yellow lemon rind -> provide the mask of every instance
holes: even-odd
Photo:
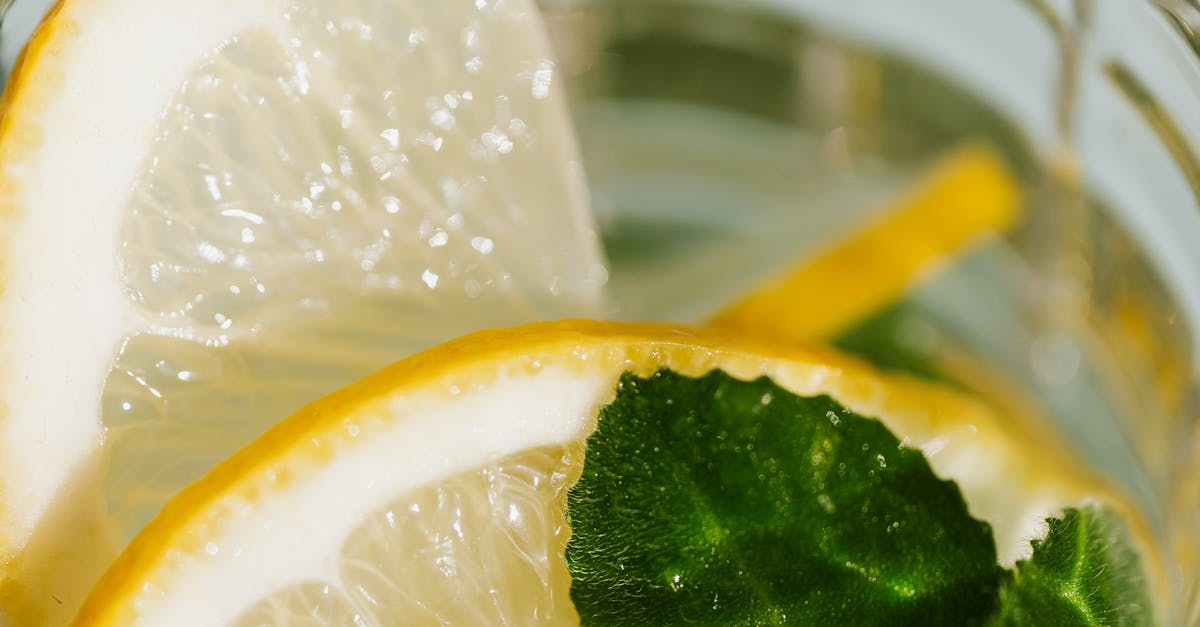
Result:
[[[500,372],[535,370],[555,363],[584,371],[605,370],[615,378],[626,371],[644,375],[664,367],[693,377],[718,368],[744,380],[766,375],[793,392],[808,395],[826,392],[854,411],[878,417],[905,438],[910,434],[918,443],[932,434],[958,430],[989,434],[1019,428],[1019,422],[1007,421],[973,399],[945,388],[909,378],[881,374],[855,360],[821,349],[784,347],[726,333],[664,324],[619,323],[571,320],[484,331],[460,338],[411,357],[304,407],[174,497],[116,560],[86,600],[75,622],[80,625],[128,624],[134,617],[133,601],[146,584],[169,587],[168,555],[202,553],[204,535],[219,523],[223,499],[236,494],[240,501],[253,503],[265,486],[261,479],[269,469],[276,478],[270,489],[286,489],[310,470],[319,467],[347,441],[344,425],[361,414],[378,414],[380,404],[431,390],[449,391],[494,380]],[[1023,441],[1019,434],[1006,433],[1004,440],[1029,447],[1019,453],[1037,456],[1041,470],[1051,470],[1056,492],[1069,500],[1106,493],[1098,480],[1075,469],[1059,451],[1036,451],[1037,443]],[[1013,482],[1038,480],[1031,477],[1013,476]]]

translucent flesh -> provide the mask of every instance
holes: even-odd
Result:
[[[242,617],[245,625],[275,617],[324,616],[334,624],[387,624],[400,620],[527,623],[543,618],[571,620],[561,547],[565,541],[562,489],[573,481],[583,457],[573,450],[621,371],[647,372],[663,366],[692,377],[716,367],[745,380],[764,375],[805,397],[827,393],[861,414],[881,417],[905,443],[925,451],[936,473],[959,483],[973,514],[993,524],[1006,565],[1035,532],[1043,515],[1088,496],[1121,502],[1052,443],[1024,430],[1021,424],[949,389],[902,377],[889,377],[832,354],[794,352],[776,344],[734,343],[695,329],[582,321],[564,321],[480,333],[456,340],[394,365],[305,408],[178,496],[113,566],[89,599],[84,616],[99,625],[186,620],[187,608],[202,605],[218,616]]]
[[[104,488],[109,511],[127,538],[140,529],[170,495],[297,407],[415,351],[473,330],[537,319],[600,314],[598,292],[605,276],[592,240],[565,115],[552,90],[555,78],[534,13],[527,3],[323,1],[298,3],[285,11],[285,33],[241,32],[183,83],[159,125],[154,148],[132,190],[122,224],[122,274],[129,298],[145,327],[124,340],[107,382],[102,403],[109,458]]]
[[[405,625],[479,625],[578,624],[578,617],[569,598],[570,579],[563,554],[569,533],[564,513],[567,488],[577,480],[583,454],[566,446],[530,450],[404,496],[369,514],[345,545],[337,569],[338,581],[308,581],[279,590],[242,614],[234,624],[240,627],[267,625],[382,625],[402,621]]]

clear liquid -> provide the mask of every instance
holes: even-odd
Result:
[[[574,93],[574,114],[605,244],[615,264],[605,273],[624,317],[697,321],[775,270],[857,224],[931,159],[962,141],[983,139],[1002,150],[1035,199],[1026,224],[1001,244],[974,253],[891,308],[837,339],[839,346],[889,366],[949,380],[1001,400],[1014,386],[1049,418],[1090,463],[1137,499],[1166,552],[1193,500],[1177,498],[1169,450],[1199,405],[1180,327],[1172,327],[1173,304],[1136,245],[1099,206],[1042,168],[1027,150],[1019,132],[978,99],[911,64],[839,42],[778,20],[667,3],[602,3],[549,16]],[[497,324],[494,311],[513,304],[511,297],[485,294],[499,274],[475,281],[461,277],[452,285],[473,304],[464,319],[442,321],[436,334],[421,326],[429,311],[404,299],[362,298],[363,283],[307,301],[303,281],[271,290],[293,291],[301,313],[266,334],[227,332],[226,320],[253,330],[255,321],[272,319],[271,311],[255,311],[256,282],[224,276],[214,279],[208,303],[168,302],[134,288],[135,297],[159,313],[206,321],[204,337],[145,334],[129,337],[107,384],[103,408],[110,445],[109,509],[128,534],[138,528],[179,485],[203,472],[233,447],[318,395],[442,337]],[[151,221],[130,223],[125,241],[176,241]],[[203,242],[245,239],[242,225],[174,248],[204,256]],[[364,255],[340,261],[369,280],[373,238],[350,247]],[[150,267],[131,265],[127,276],[156,285],[167,295],[180,293]],[[455,219],[447,210],[444,224],[411,228],[426,243]],[[383,327],[415,329],[413,338],[356,332]],[[272,373],[279,386],[247,388],[259,373]],[[535,289],[551,303],[559,294],[544,280]],[[138,463],[121,466],[128,444],[136,443]],[[346,236],[378,235],[356,223]],[[204,265],[202,259],[167,265],[178,269]],[[201,171],[192,190],[210,190]],[[144,459],[146,448],[162,450],[162,459]],[[163,482],[148,477],[145,467],[156,468]],[[512,321],[537,315],[523,310]]]
[[[1109,479],[1137,503],[1168,562],[1193,563],[1196,495],[1187,475],[1194,472],[1195,456],[1186,450],[1200,398],[1188,352],[1191,342],[1162,279],[1111,213],[1074,184],[1063,169],[1040,162],[1018,128],[977,96],[910,62],[836,39],[779,15],[718,3],[616,1],[547,9],[551,31],[572,82],[573,112],[606,248],[613,261],[610,286],[627,318],[704,319],[732,295],[746,292],[780,266],[851,230],[925,164],[964,142],[982,140],[1000,150],[1023,183],[1029,204],[1023,224],[1001,242],[977,250],[921,285],[901,301],[835,338],[837,346],[888,367],[960,384],[1057,431],[1093,470]],[[1170,565],[1174,603],[1184,605],[1194,575]],[[1070,125],[1070,92],[1060,104],[1064,127]]]

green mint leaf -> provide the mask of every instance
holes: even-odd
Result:
[[[917,304],[902,300],[868,317],[847,329],[834,339],[832,344],[843,351],[864,358],[881,368],[899,371],[930,380],[955,385],[937,365],[937,349],[940,343],[936,335],[932,337],[922,337],[922,333],[913,333],[914,323],[925,317]],[[919,323],[914,328],[923,329]]]
[[[1152,625],[1153,617],[1147,586],[1138,556],[1122,520],[1112,511],[1091,507],[1068,509],[1061,518],[1048,519],[1049,530],[1045,539],[1033,541],[1034,550],[1030,559],[1017,564],[1015,578],[1002,589],[1000,613],[995,623],[999,625],[1054,625],[1059,626]]]
[[[764,378],[744,383],[719,372],[693,379],[664,371],[647,378],[624,375],[614,401],[602,411],[597,431],[589,438],[582,476],[567,497],[572,533],[566,554],[573,581],[570,594],[585,625],[745,624],[980,624],[994,615],[1005,573],[998,565],[990,527],[970,517],[956,484],[936,478],[920,451],[905,448],[880,422],[851,413],[828,397],[799,398]]]

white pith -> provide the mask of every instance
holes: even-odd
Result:
[[[99,394],[119,340],[138,324],[118,276],[117,258],[119,213],[126,203],[128,188],[151,147],[151,139],[161,111],[177,89],[180,80],[205,56],[237,32],[252,29],[277,30],[275,3],[267,0],[204,2],[150,2],[117,0],[110,2],[70,2],[77,34],[55,37],[61,48],[42,61],[69,73],[62,88],[39,115],[40,146],[19,163],[10,163],[3,175],[18,182],[6,203],[14,209],[6,225],[2,264],[4,294],[0,301],[0,316],[5,322],[0,338],[0,354],[8,366],[0,372],[4,404],[0,425],[0,470],[6,507],[1,510],[0,533],[15,548],[20,548],[78,462],[92,456],[102,440],[98,418]],[[142,72],[121,72],[131,55],[139,56]]]
[[[345,417],[335,439],[341,440],[329,463],[297,464],[287,483],[275,486],[273,478],[248,477],[257,495],[252,504],[227,496],[203,507],[200,523],[185,525],[175,540],[179,547],[145,574],[144,585],[133,601],[139,624],[226,624],[254,603],[294,584],[316,581],[339,587],[339,553],[362,517],[410,491],[431,486],[454,475],[542,445],[578,443],[586,436],[600,407],[612,397],[619,374],[630,369],[642,375],[658,367],[678,368],[681,364],[651,349],[649,360],[614,358],[614,354],[580,345],[566,361],[524,373],[518,365],[495,364],[497,378],[479,384],[480,368],[450,372],[436,385],[394,393],[394,400],[371,403],[373,409]],[[720,368],[743,380],[764,375],[801,396],[829,394],[855,412],[878,418],[903,441],[924,451],[938,476],[958,483],[973,515],[993,525],[1001,562],[1007,566],[1029,552],[1028,540],[1039,535],[1042,519],[1065,506],[1079,503],[1093,486],[1069,474],[1046,477],[1023,461],[1021,449],[1039,450],[1039,443],[1015,440],[1000,423],[1004,418],[970,402],[950,407],[962,411],[951,418],[931,413],[880,381],[816,363],[745,361],[735,356],[720,363]],[[305,447],[273,462],[279,469],[315,450]],[[681,370],[692,377],[712,366],[683,364]],[[500,595],[528,595],[520,590],[499,590]],[[206,608],[201,618],[188,608]]]
[[[534,7],[526,0],[411,2],[404,0],[253,0],[70,0],[55,16],[9,110],[0,211],[0,348],[0,477],[0,611],[34,623],[68,620],[106,564],[169,496],[300,405],[410,353],[469,331],[535,319],[600,315],[605,274],[592,226],[565,104]],[[341,187],[296,175],[319,164]],[[489,71],[471,73],[461,59],[474,53]],[[156,283],[158,260],[174,275]],[[233,220],[247,226],[226,240]],[[200,314],[187,308],[203,299],[208,309]],[[288,204],[312,200],[305,213]]]
[[[577,440],[601,403],[612,393],[612,380],[605,372],[583,375],[561,367],[548,367],[537,373],[504,376],[492,384],[451,395],[438,391],[379,405],[376,416],[357,416],[344,427],[352,433],[326,466],[296,475],[294,487],[268,493],[252,503],[222,502],[219,506],[226,516],[211,525],[212,535],[190,537],[201,549],[196,553],[172,556],[167,580],[143,592],[135,602],[140,625],[217,625],[230,623],[251,604],[292,583],[310,580],[338,584],[338,556],[344,542],[366,513],[401,494],[526,449]]]

